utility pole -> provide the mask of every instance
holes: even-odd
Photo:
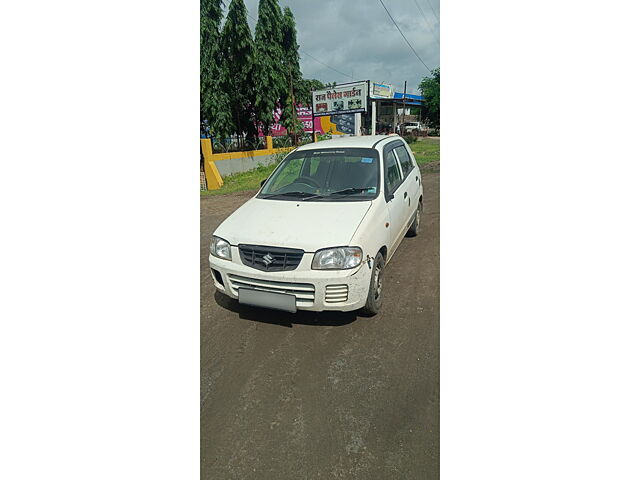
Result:
[[[315,125],[315,121],[313,97],[313,87],[311,90],[311,105],[312,117],[311,122],[312,136],[312,140],[314,143],[317,142],[316,136]]]
[[[406,87],[407,83],[405,80],[404,84],[403,103],[402,122],[403,128],[402,126],[401,132],[401,133],[405,133],[407,132],[402,132],[402,130],[406,128],[405,125],[405,120],[406,100]]]
[[[292,76],[291,69],[291,65],[289,64],[290,87],[290,92],[292,103],[292,119],[291,124],[293,127],[294,145],[297,145],[297,134],[296,129],[297,115],[297,111],[295,107],[295,100],[293,90]]]

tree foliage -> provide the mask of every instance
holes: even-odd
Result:
[[[280,9],[279,0],[259,0],[258,19],[253,37],[247,21],[247,10],[243,0],[230,0],[227,16],[222,27],[224,0],[201,0],[201,119],[216,138],[223,140],[234,134],[251,138],[256,135],[258,124],[267,135],[274,122],[273,112],[278,108],[282,109],[281,124],[291,132],[299,132],[303,126],[297,119],[294,104],[312,105],[311,92],[329,86],[315,79],[306,79],[302,77],[295,19],[290,8]]]
[[[287,84],[284,68],[284,57],[282,49],[282,33],[283,15],[277,0],[259,0],[258,17],[255,34],[255,86],[256,90],[255,109],[256,120],[261,124],[264,132],[268,132],[273,122],[273,111],[280,106],[280,98],[286,98]]]
[[[243,0],[232,0],[229,9],[222,33],[220,42],[221,56],[220,88],[228,95],[230,103],[230,113],[234,133],[241,135],[245,133],[250,137],[256,137],[255,124],[252,117],[252,111],[255,100],[255,91],[253,78],[254,58],[254,48],[252,36],[247,21],[247,11]]]
[[[219,28],[222,17],[222,8],[223,4],[222,0],[201,0],[200,25],[200,44],[201,48],[200,53],[201,91],[201,107],[203,107],[211,92],[211,87],[215,70],[216,62],[218,55]]]
[[[281,118],[281,124],[290,131],[298,131],[302,129],[302,124],[298,121],[295,109],[293,104],[299,102],[299,96],[302,92],[303,84],[302,74],[300,70],[296,26],[294,16],[290,8],[286,7],[283,14],[282,33],[283,69],[287,81],[288,87],[284,103],[283,114]]]
[[[439,130],[440,126],[440,67],[439,67],[431,71],[431,76],[423,79],[419,86],[421,93],[424,98],[424,104],[425,116],[428,120],[430,126]]]
[[[220,90],[220,25],[222,17],[223,0],[201,0],[200,32],[201,50],[200,68],[201,78],[200,86],[201,102],[201,121],[206,122],[216,136],[225,136],[231,124],[230,101],[226,92]]]

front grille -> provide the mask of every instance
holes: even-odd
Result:
[[[238,247],[243,264],[262,271],[288,271],[295,270],[300,263],[304,254],[304,250],[287,248],[252,245],[240,244]]]
[[[333,303],[346,302],[348,298],[348,285],[327,285],[325,293],[325,303]]]
[[[236,296],[238,293],[238,288],[252,288],[258,290],[270,292],[290,294],[295,295],[296,299],[296,305],[300,307],[313,305],[315,297],[315,288],[313,284],[303,283],[279,282],[268,280],[262,280],[231,274],[228,275],[231,289]]]

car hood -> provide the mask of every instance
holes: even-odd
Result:
[[[337,246],[347,246],[372,203],[372,201],[340,202],[287,201],[252,198],[230,216],[216,229],[215,234],[234,245],[248,244],[297,248],[303,249],[307,252],[313,252],[321,248]]]

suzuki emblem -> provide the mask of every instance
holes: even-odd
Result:
[[[274,261],[274,260],[269,253],[261,258],[266,268],[267,267]]]

